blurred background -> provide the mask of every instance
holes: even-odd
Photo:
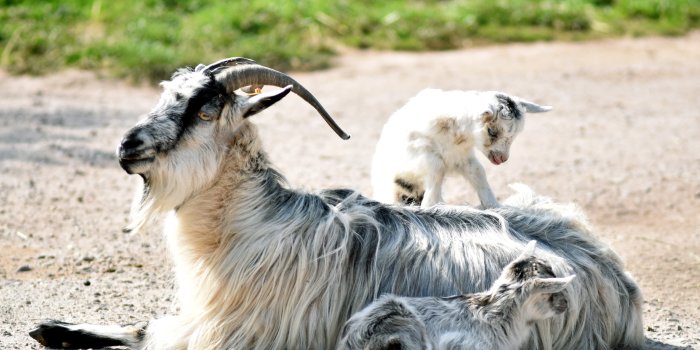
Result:
[[[213,1],[141,0],[104,1],[100,0],[0,0],[0,67],[12,73],[43,73],[64,67],[74,67],[99,71],[110,76],[155,81],[167,78],[175,68],[214,60],[231,55],[254,57],[261,63],[284,70],[311,70],[330,67],[334,55],[346,48],[404,50],[442,50],[494,43],[589,39],[625,35],[680,35],[700,25],[700,0],[541,0],[371,1],[367,0],[335,1],[315,0],[293,1],[283,0]]]

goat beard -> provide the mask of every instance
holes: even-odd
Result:
[[[183,147],[171,152],[168,156],[156,161],[147,174],[141,174],[141,186],[137,192],[131,206],[130,223],[123,231],[130,232],[137,232],[156,218],[161,214],[176,209],[194,194],[211,185],[212,181],[216,179],[220,169],[223,153],[215,140],[211,139],[206,142],[195,142],[196,146]]]
[[[130,223],[123,231],[136,234],[147,225],[155,221],[160,215],[176,208],[182,202],[172,203],[167,200],[171,197],[164,194],[166,188],[158,188],[163,186],[159,186],[144,179],[142,187],[138,189],[131,206],[130,215]]]
[[[132,201],[129,218],[129,223],[123,230],[126,232],[134,234],[138,233],[141,229],[149,223],[152,222],[160,211],[154,198],[151,193],[152,193],[151,187],[147,178],[144,176],[141,185],[137,190]]]
[[[205,176],[191,176],[193,171],[186,169],[176,169],[182,171],[172,171],[176,166],[164,167],[171,172],[159,171],[153,171],[147,175],[142,175],[142,182],[135,195],[131,206],[130,217],[130,222],[124,230],[126,232],[136,233],[153,221],[162,214],[178,208],[193,194],[208,186],[216,171],[218,162],[214,161],[206,164],[214,165],[210,167],[201,167],[197,169]]]
[[[176,196],[169,196],[174,190],[163,183],[158,182],[146,177],[142,177],[141,187],[138,187],[131,206],[130,215],[130,222],[123,231],[136,234],[162,214],[174,209],[182,202],[172,203],[171,199]]]

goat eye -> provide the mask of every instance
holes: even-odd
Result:
[[[198,117],[203,120],[206,121],[208,121],[212,119],[210,115],[202,111],[201,110],[198,114]]]
[[[498,132],[494,129],[490,128],[488,128],[488,135],[493,138],[496,138],[498,136]]]

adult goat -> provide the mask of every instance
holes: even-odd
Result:
[[[256,129],[247,118],[281,99],[291,90],[312,103],[342,137],[346,137],[310,93],[290,77],[242,58],[232,58],[206,66],[180,70],[167,82],[159,102],[146,118],[126,133],[119,149],[120,164],[128,173],[142,176],[145,187],[133,208],[132,230],[160,213],[170,212],[165,228],[168,247],[172,255],[181,309],[180,314],[129,326],[99,326],[48,321],[29,333],[43,345],[79,348],[122,344],[139,349],[324,349],[334,347],[345,320],[383,293],[410,296],[443,296],[476,292],[488,288],[531,239],[540,242],[537,257],[549,262],[557,275],[578,275],[571,287],[571,302],[563,317],[540,322],[529,343],[530,349],[604,349],[619,345],[637,345],[642,342],[641,297],[635,282],[624,273],[620,258],[591,235],[584,221],[565,207],[519,196],[521,204],[482,212],[468,207],[437,206],[429,210],[384,205],[350,190],[331,190],[313,194],[289,189],[283,176],[271,166]],[[248,85],[286,86],[280,90],[258,94],[239,94],[234,91]]]

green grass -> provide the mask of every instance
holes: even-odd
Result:
[[[174,0],[62,0],[0,0],[0,67],[16,73],[43,73],[66,67],[98,70],[115,76],[152,81],[167,78],[175,68],[230,56],[244,56],[283,70],[295,69],[306,70],[328,67],[338,46],[395,50],[446,50],[477,44],[552,40],[576,40],[623,35],[680,35],[700,26],[700,0],[506,0],[416,1],[394,0],[381,1],[359,0],[330,1],[314,0],[211,0],[178,1]]]

